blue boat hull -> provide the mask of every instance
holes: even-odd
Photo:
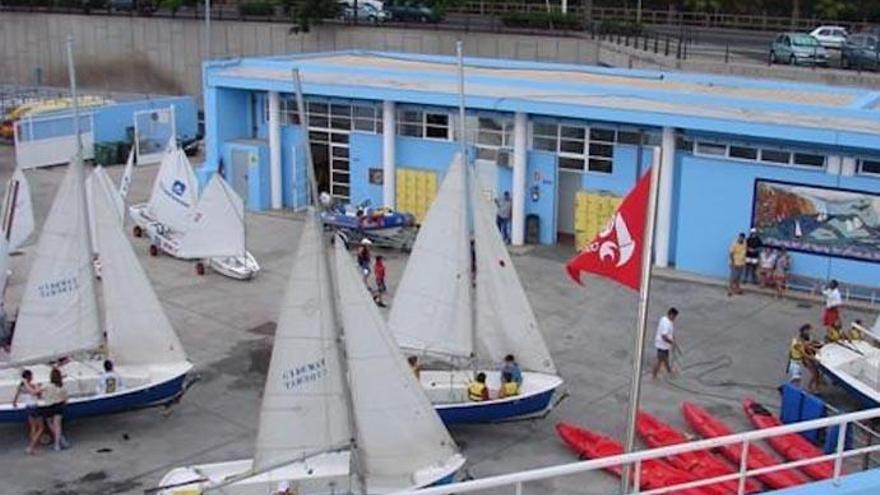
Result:
[[[446,425],[480,423],[493,422],[512,419],[544,412],[549,406],[555,389],[550,389],[544,392],[530,396],[519,398],[511,401],[478,403],[478,402],[459,405],[445,405],[434,407],[442,420]]]
[[[186,373],[149,387],[137,389],[116,395],[95,398],[86,400],[69,402],[64,408],[64,418],[69,419],[110,414],[134,410],[162,404],[171,400],[183,392],[186,376]],[[11,422],[24,422],[27,418],[26,410],[22,408],[7,410],[0,411],[0,423]]]
[[[880,403],[869,397],[855,388],[825,367],[820,365],[820,369],[824,375],[830,378],[834,384],[844,389],[850,396],[855,398],[860,404],[863,409],[870,409],[880,407]]]

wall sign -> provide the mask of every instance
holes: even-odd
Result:
[[[378,185],[382,185],[384,182],[384,173],[383,169],[379,168],[371,168],[368,170],[369,180],[370,184]]]
[[[808,253],[880,262],[880,194],[867,192],[757,179],[754,188],[752,222],[765,244]]]

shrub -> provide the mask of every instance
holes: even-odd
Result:
[[[558,11],[553,11],[549,12],[535,12],[531,13],[521,12],[517,12],[506,14],[502,17],[502,21],[505,26],[511,27],[541,29],[551,29],[580,30],[582,26],[581,20],[575,14],[562,13]]]
[[[608,34],[630,36],[637,36],[642,34],[643,28],[641,24],[631,21],[612,19],[601,21],[598,27],[598,34]]]
[[[239,14],[243,16],[272,16],[275,12],[275,7],[274,3],[266,1],[251,1],[239,5]]]

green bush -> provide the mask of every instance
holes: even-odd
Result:
[[[250,2],[239,4],[239,13],[243,16],[270,16],[274,15],[275,9],[275,5],[273,2],[263,1],[252,1]]]
[[[633,21],[610,19],[601,22],[598,27],[598,34],[606,34],[630,36],[637,36],[643,33],[643,25]]]
[[[506,14],[502,17],[502,21],[505,26],[520,28],[547,29],[574,30],[580,30],[582,26],[581,20],[575,14],[562,13],[558,11],[553,11],[549,12],[537,12],[531,13],[521,12],[517,12]]]

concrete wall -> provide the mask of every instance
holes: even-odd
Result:
[[[42,71],[42,84],[66,85],[65,44],[68,35],[73,34],[76,40],[76,56],[79,80],[83,86],[109,90],[201,94],[201,62],[204,52],[203,22],[189,19],[157,19],[134,17],[12,13],[4,12],[0,19],[0,83],[35,84],[37,70]],[[441,30],[368,27],[317,26],[305,34],[290,33],[290,25],[252,22],[217,21],[212,24],[212,52],[215,58],[281,54],[352,49],[366,49],[433,54],[454,54],[456,39],[464,40],[466,54],[474,56],[574,63],[596,63],[598,46],[593,41],[571,38],[458,32]]]

